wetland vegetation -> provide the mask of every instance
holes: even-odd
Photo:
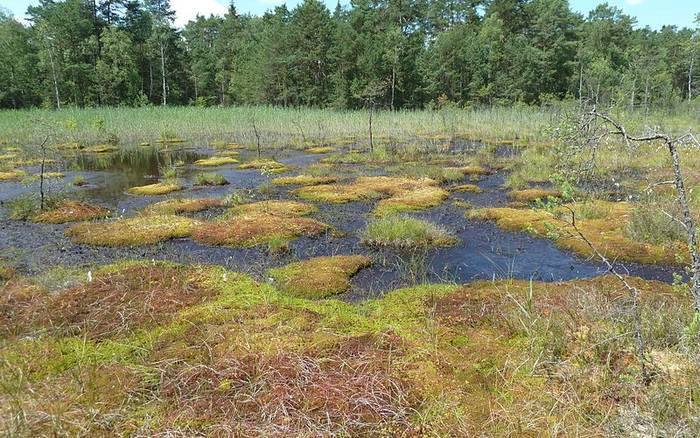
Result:
[[[282,5],[262,17],[238,14],[232,6],[225,17],[198,18],[178,32],[167,1],[119,2],[45,1],[30,9],[31,23],[22,24],[0,12],[0,107],[18,108],[0,111],[0,433],[9,436],[349,436],[416,437],[481,436],[700,437],[700,259],[695,225],[700,218],[700,144],[698,140],[698,32],[691,29],[639,29],[619,9],[599,5],[588,18],[572,13],[564,0],[445,2],[354,2],[332,14],[318,1],[306,0],[292,11]]]

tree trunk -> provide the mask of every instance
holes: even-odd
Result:
[[[374,103],[372,103],[370,107],[369,116],[369,134],[370,152],[373,152],[373,132],[372,127],[373,117],[374,107]]]
[[[683,215],[683,221],[687,235],[687,241],[691,258],[692,267],[691,292],[695,301],[696,312],[700,312],[700,256],[698,253],[698,243],[695,222],[691,215],[682,173],[679,153],[676,144],[670,139],[665,142],[672,157],[672,162],[674,177],[674,182],[677,192],[678,201]]]
[[[691,60],[689,68],[688,77],[688,101],[690,102],[692,99],[692,79],[694,64],[694,58],[695,60],[694,54],[692,57],[691,55]]]
[[[57,109],[61,110],[60,95],[59,97],[58,83],[56,69],[52,53],[52,49],[53,48],[49,47],[49,57],[52,71],[52,75],[54,88],[55,97]]]
[[[165,106],[167,105],[167,86],[166,82],[165,59],[163,42],[161,36],[160,43],[161,66],[162,88],[162,105]]]

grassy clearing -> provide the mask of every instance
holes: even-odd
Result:
[[[214,245],[221,245],[239,247],[250,247],[274,241],[285,240],[292,240],[300,236],[307,236],[311,237],[319,235],[328,229],[328,225],[312,219],[300,217],[287,217],[264,213],[251,213],[238,215],[218,221],[203,223],[194,230],[192,237],[196,240],[205,244]]]
[[[185,188],[178,183],[174,182],[161,182],[148,185],[129,188],[127,192],[132,195],[149,196],[156,196],[163,195],[182,190]]]
[[[463,286],[435,285],[396,290],[382,298],[354,305],[338,301],[301,299],[223,268],[187,267],[147,263],[123,263],[96,271],[94,280],[51,293],[31,279],[12,279],[0,300],[0,328],[5,335],[0,351],[4,360],[0,370],[0,396],[3,400],[2,417],[10,434],[35,436],[56,434],[122,435],[136,432],[145,435],[283,435],[408,436],[417,432],[433,436],[635,435],[640,422],[656,436],[699,432],[697,404],[687,402],[700,384],[700,374],[691,359],[697,352],[697,331],[688,330],[694,320],[688,303],[665,284],[629,279],[642,292],[641,307],[653,378],[648,386],[639,382],[630,314],[620,311],[627,299],[612,276],[554,284],[511,280],[473,283]]]
[[[154,244],[162,241],[190,236],[200,224],[198,220],[172,215],[146,215],[137,217],[106,222],[94,222],[77,224],[65,231],[74,243],[96,246],[134,246]]]
[[[595,247],[610,259],[643,263],[659,263],[675,265],[688,256],[684,241],[666,240],[657,244],[649,244],[631,237],[627,232],[630,221],[637,206],[626,202],[593,201],[593,206],[573,204],[568,206],[576,213],[578,227],[582,233]],[[560,247],[588,257],[595,255],[586,242],[576,233],[571,224],[571,214],[567,208],[558,208],[553,214],[545,210],[502,208],[487,208],[473,210],[467,213],[469,218],[495,221],[502,228],[514,231],[524,231],[551,239]]]
[[[388,246],[400,248],[407,248],[441,246],[449,246],[458,242],[457,238],[453,236],[438,226],[429,222],[409,217],[395,215],[372,220],[368,223],[365,231],[363,235],[363,240],[365,244],[377,246]]]
[[[78,201],[65,200],[60,202],[52,209],[36,215],[31,219],[35,222],[58,224],[73,222],[87,221],[104,218],[110,214],[108,209],[98,206]]]
[[[293,263],[280,268],[271,269],[268,273],[275,281],[281,291],[294,296],[310,299],[321,299],[346,292],[350,287],[350,278],[360,270],[370,265],[371,261],[368,257],[360,255],[320,257]]]

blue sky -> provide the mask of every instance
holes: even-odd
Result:
[[[608,3],[620,7],[628,14],[636,17],[640,26],[650,26],[654,28],[659,28],[665,24],[692,27],[695,14],[700,13],[700,2],[696,0],[608,0]],[[225,13],[228,0],[170,0],[178,15],[177,25],[182,25],[199,13],[204,15]],[[258,14],[277,5],[285,3],[285,0],[236,0],[236,5],[239,11],[243,13],[248,12]],[[16,16],[20,18],[24,16],[27,6],[38,3],[36,0],[0,0],[0,6],[10,10]],[[593,0],[570,0],[571,8],[586,15],[588,12],[601,2]],[[286,0],[287,5],[291,8],[302,0]],[[335,5],[337,0],[324,0],[332,9]],[[348,2],[345,0],[341,0],[342,4]]]

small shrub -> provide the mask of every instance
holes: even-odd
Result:
[[[676,241],[683,241],[685,238],[685,231],[682,225],[657,209],[651,208],[637,208],[632,211],[629,221],[625,229],[626,233],[631,239],[648,243],[659,245]]]

